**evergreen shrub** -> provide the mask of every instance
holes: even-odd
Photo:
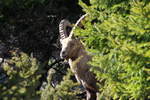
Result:
[[[103,99],[110,98],[124,100],[132,99],[139,100],[144,100],[150,98],[150,39],[150,0],[90,0],[91,5],[89,6],[80,1],[79,2],[83,9],[88,15],[83,22],[85,28],[83,29],[77,28],[75,31],[76,35],[80,37],[85,37],[82,39],[89,51],[94,53],[93,61],[91,63],[94,67],[90,70],[95,73],[97,78],[100,82],[100,93],[99,98]]]

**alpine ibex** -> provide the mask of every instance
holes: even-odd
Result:
[[[77,80],[79,82],[82,84],[86,91],[87,97],[86,95],[86,100],[96,100],[96,94],[98,90],[96,84],[96,80],[94,75],[91,71],[90,73],[90,67],[91,67],[87,62],[91,60],[92,58],[85,50],[84,46],[83,45],[80,41],[81,40],[77,39],[73,36],[73,32],[76,27],[80,25],[79,24],[81,25],[81,20],[83,20],[86,15],[85,15],[80,18],[72,29],[71,32],[68,32],[67,29],[68,27],[72,27],[72,26],[68,20],[62,20],[59,25],[60,39],[60,41],[62,45],[62,49],[60,53],[61,58],[66,59],[68,62],[73,73],[74,73]]]

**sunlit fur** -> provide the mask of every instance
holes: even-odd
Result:
[[[73,39],[69,37],[68,37],[64,39],[63,39],[60,41],[62,45],[62,49],[60,55],[63,58],[67,60],[68,60],[68,62],[70,66],[73,73],[74,73],[76,78],[78,82],[80,82],[86,90],[87,95],[87,99],[85,100],[96,100],[96,94],[97,90],[96,81],[94,74],[89,71],[90,67],[92,67],[88,64],[88,60],[89,61],[91,60],[91,56],[87,54],[87,52],[85,50],[83,45],[80,41],[80,40],[73,38]]]

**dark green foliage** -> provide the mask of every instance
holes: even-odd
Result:
[[[77,5],[77,0],[71,1],[73,0],[19,0],[21,1],[15,0],[1,0],[0,3],[0,40],[8,45],[8,47],[16,47],[20,49],[24,52],[28,54],[29,54],[33,53],[34,57],[43,62],[47,61],[52,56],[56,58],[56,55],[52,55],[57,51],[58,52],[59,51],[58,28],[59,23],[63,18],[72,19],[72,21],[76,20],[78,16],[81,12],[81,9],[79,5]]]
[[[93,67],[92,70],[96,75],[97,79],[103,82],[103,84],[100,84],[100,95],[99,97],[104,99],[109,98],[125,100],[131,99],[144,100],[149,98],[150,88],[149,74],[150,66],[149,68],[150,62],[150,53],[149,49],[150,45],[150,4],[149,0],[91,0],[91,6],[86,6],[84,3],[80,2],[82,6],[84,11],[89,14],[86,19],[83,23],[85,24],[85,29],[80,29],[76,30],[77,35],[81,37],[86,37],[83,40],[90,51],[95,53],[92,64],[98,67]]]
[[[48,82],[46,86],[41,92],[42,92],[41,95],[41,100],[60,100],[58,99],[67,100],[82,100],[80,99],[82,98],[75,96],[81,92],[81,88],[80,88],[78,83],[72,81],[71,78],[72,75],[71,70],[68,70],[67,75],[66,74],[63,78],[63,81],[55,87],[52,87],[51,82],[52,77],[55,72],[55,70],[51,69],[50,68],[47,79]]]
[[[90,63],[95,66],[90,70],[95,73],[97,78],[99,81],[100,91],[99,96],[100,100],[112,99],[129,100],[127,99],[145,100],[150,98],[150,59],[150,33],[150,0],[90,0],[90,4],[88,6],[80,1],[80,4],[85,12],[89,14],[84,22],[85,26],[85,29],[77,29],[75,33],[80,37],[84,37],[83,40],[89,51],[94,53],[93,61]],[[78,3],[77,0],[73,2],[73,0],[24,0],[20,1],[14,0],[0,0],[0,40],[6,44],[10,52],[12,48],[16,47],[25,52],[25,53],[14,54],[9,59],[5,59],[6,62],[3,65],[8,78],[4,83],[0,83],[0,99],[3,100],[57,100],[61,98],[63,100],[80,100],[82,99],[76,95],[82,92],[81,87],[70,79],[71,75],[70,70],[68,73],[60,83],[54,87],[52,85],[52,80],[51,78],[55,72],[50,70],[47,80],[46,86],[40,91],[39,89],[46,75],[43,75],[43,68],[40,63],[42,63],[47,71],[47,63],[50,57],[57,59],[57,54],[59,51],[57,42],[58,32],[58,25],[61,19],[66,18],[71,19],[72,23],[76,21],[77,17],[81,12],[79,6],[71,5],[73,3]],[[32,53],[33,58],[27,55]],[[63,68],[59,69],[63,71]],[[41,73],[43,77],[41,79]],[[37,61],[34,57],[38,59]]]
[[[2,55],[0,54],[0,60],[3,58],[11,64],[5,64],[6,71],[4,73],[3,71],[0,64],[0,72],[2,71],[3,73],[0,73],[0,94],[0,100],[39,100],[41,93],[40,88],[41,90],[41,84],[46,81],[47,73],[48,69],[49,69],[55,65],[48,65],[48,60],[54,59],[56,60],[60,59],[59,54],[60,49],[58,31],[58,26],[60,21],[65,18],[71,20],[71,22],[75,22],[81,12],[82,14],[81,8],[78,4],[78,0],[18,0],[0,0],[0,45],[4,43],[7,48],[7,51],[3,50],[4,51],[0,50],[0,53],[2,52]],[[53,80],[49,81],[48,87],[52,90],[57,90],[61,91],[57,96],[64,98],[66,97],[70,99],[70,97],[75,97],[76,92],[70,91],[71,84],[75,84],[71,80],[67,79],[67,83],[63,82],[55,89],[50,87]],[[55,67],[57,75],[56,80],[60,82],[62,79],[63,75],[61,76],[60,72],[64,72],[66,71],[64,67],[59,68],[57,64],[57,66]],[[13,51],[14,48],[18,48],[23,54],[17,54],[12,56],[8,54]],[[10,78],[4,82],[3,78]],[[63,91],[63,86],[66,87]],[[65,93],[65,91],[69,91],[70,92]],[[36,65],[32,65],[33,62]],[[13,69],[12,66],[16,66]],[[59,83],[55,83],[56,86]],[[48,99],[52,99],[49,96]],[[33,57],[26,56],[30,55]],[[6,72],[8,74],[6,77]],[[1,77],[4,75],[5,77]],[[68,85],[65,84],[69,84],[69,88]],[[49,91],[47,91],[49,95]]]
[[[39,79],[41,76],[42,71],[41,70],[42,66],[40,66],[40,65],[36,59],[28,56],[24,53],[20,53],[18,54],[15,52],[12,57],[11,59],[5,60],[5,62],[3,64],[3,68],[5,72],[7,75],[8,79],[6,79],[6,82],[2,84],[0,84],[0,99],[3,100],[38,100],[39,96],[37,89],[39,85]]]
[[[1,0],[0,3],[1,5],[9,7],[13,7],[18,6],[22,8],[26,7],[26,8],[38,3],[42,3],[41,4],[45,2],[47,0],[24,0],[20,1],[14,0]]]
[[[0,45],[4,43],[7,48],[7,51],[3,50],[4,51],[2,55],[0,54],[0,61],[3,57],[9,64],[5,63],[5,71],[3,72],[3,68],[0,68],[0,72],[2,71],[0,74],[0,100],[40,100],[41,94],[49,95],[44,97],[51,100],[51,97],[67,99],[69,100],[73,98],[76,99],[81,98],[76,96],[79,92],[80,87],[78,88],[77,84],[72,81],[69,77],[65,80],[61,82],[58,86],[54,87],[51,86],[54,80],[47,80],[48,82],[44,91],[40,91],[42,82],[43,84],[46,80],[47,74],[47,70],[55,65],[48,65],[48,60],[54,59],[56,60],[60,59],[59,56],[60,45],[59,44],[58,27],[60,20],[65,18],[70,20],[71,22],[75,22],[78,18],[80,13],[82,13],[81,8],[78,4],[78,0],[18,0],[0,0]],[[59,64],[56,64],[55,69],[57,70],[55,74],[57,75],[56,79],[59,83],[62,80],[63,75],[61,76],[60,72],[65,72],[66,66],[59,68]],[[18,48],[22,53],[16,54],[12,56],[8,54],[13,51],[14,48]],[[2,75],[7,76],[3,78],[10,78],[4,82],[1,78]],[[0,53],[3,51],[0,49]],[[31,57],[27,55],[33,56]],[[57,85],[58,83],[54,83]],[[52,93],[57,93],[55,94]]]

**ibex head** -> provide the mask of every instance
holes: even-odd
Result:
[[[61,58],[67,59],[72,58],[77,54],[77,52],[79,49],[81,45],[78,40],[74,39],[67,37],[69,38],[66,38],[61,41],[62,47],[62,49],[60,53]]]
[[[73,35],[71,36],[70,32],[66,29],[69,28],[67,29],[72,28],[70,22],[67,20],[62,20],[59,25],[60,39],[61,37],[60,42],[62,46],[62,49],[60,53],[61,58],[66,59],[71,58],[73,54],[73,53],[78,46],[77,44],[78,44],[76,39],[72,37],[74,36]]]
[[[60,40],[60,42],[62,45],[62,49],[60,53],[60,57],[64,59],[68,59],[73,57],[73,55],[74,57],[76,53],[80,47],[81,46],[79,40],[75,39],[73,35],[73,32],[77,25],[78,27],[80,23],[80,21],[87,15],[85,15],[81,17],[77,22],[73,28],[72,27],[71,23],[67,20],[62,20],[59,25]],[[71,32],[67,30],[70,28],[72,28]]]

